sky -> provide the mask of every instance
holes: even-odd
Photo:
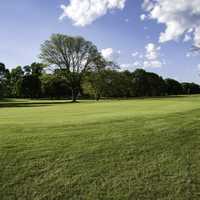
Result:
[[[190,51],[192,46],[200,47],[200,0],[106,0],[19,0],[1,0],[0,5],[0,23],[1,27],[0,36],[0,62],[5,63],[7,67],[12,68],[19,65],[24,66],[35,62],[39,62],[40,46],[46,40],[54,33],[61,33],[72,36],[82,36],[86,39],[92,41],[106,59],[119,63],[122,71],[126,69],[133,71],[137,68],[144,68],[145,70],[157,73],[161,75],[165,78],[169,77],[174,78],[182,82],[190,81],[200,83],[200,55],[195,54]]]

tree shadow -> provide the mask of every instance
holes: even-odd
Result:
[[[176,99],[191,97],[190,95],[176,95],[178,96],[174,95],[171,95],[167,96],[155,96],[143,97],[139,97],[136,99],[150,99],[154,100],[165,99]]]
[[[57,105],[61,104],[59,105],[67,104],[71,104],[73,103],[69,101],[63,102],[57,102],[59,101],[51,102],[44,102],[46,101],[42,102],[41,101],[39,102],[32,102],[20,101],[22,102],[12,101],[13,100],[9,101],[9,100],[7,101],[2,100],[2,102],[0,99],[0,108],[8,108],[23,107],[39,107],[50,106]]]
[[[57,105],[72,104],[80,103],[80,101],[75,102],[69,101],[71,100],[61,101],[55,100],[50,101],[44,100],[38,100],[38,102],[24,99],[0,99],[0,108],[6,108],[23,107],[40,107]],[[189,95],[180,95],[176,96],[170,96],[152,97],[143,97],[125,98],[110,98],[102,99],[102,101],[107,100],[148,100],[146,99],[152,100],[171,99],[186,98],[191,96]],[[91,101],[93,101],[92,99]]]
[[[191,95],[176,95],[178,96],[174,95],[170,95],[172,96],[152,96],[136,97],[120,98],[103,98],[100,100],[154,100],[169,99],[178,99],[191,97]]]

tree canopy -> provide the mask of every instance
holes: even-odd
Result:
[[[51,67],[55,69],[60,69],[61,74],[65,77],[72,91],[72,100],[75,102],[80,91],[80,87],[82,78],[84,73],[86,72],[95,70],[97,67],[101,67],[97,63],[97,59],[99,62],[100,54],[95,46],[92,42],[88,41],[81,37],[73,37],[60,34],[53,34],[50,39],[44,42],[41,47],[41,53],[40,57],[44,63]]]

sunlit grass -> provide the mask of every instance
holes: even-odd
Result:
[[[129,100],[114,100],[97,102],[91,101],[81,101],[77,105],[64,101],[47,101],[5,100],[0,103],[0,200],[12,199],[27,200],[82,199],[115,199],[139,199],[144,200],[167,199],[200,199],[200,193],[200,104],[200,96],[184,97]]]

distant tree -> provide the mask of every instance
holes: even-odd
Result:
[[[11,78],[13,82],[16,82],[23,77],[24,73],[24,72],[21,66],[17,66],[17,67],[12,69],[11,72]]]
[[[120,97],[125,98],[137,96],[139,97],[144,96],[163,96],[167,94],[166,89],[166,84],[163,78],[154,73],[149,73],[142,69],[138,69],[133,73],[126,71],[120,72],[116,70],[108,69],[104,68],[104,70],[91,72],[87,73],[84,78],[82,86],[85,94],[96,98],[94,99],[98,100],[102,97],[114,97],[112,98]]]
[[[66,79],[63,78],[55,75],[56,74],[46,74],[41,77],[42,84],[42,89],[43,97],[52,98],[52,99],[62,98],[69,98],[71,95],[71,91],[69,86],[66,80]]]
[[[162,77],[158,76],[157,74],[153,73],[146,72],[146,76],[148,85],[147,84],[146,90],[147,88],[146,94],[149,96],[162,96],[166,94],[166,86],[165,82]]]
[[[137,69],[133,74],[133,84],[134,96],[139,97],[144,96],[148,96],[148,81],[146,71],[142,69]]]
[[[41,76],[43,71],[46,66],[42,63],[38,63],[34,62],[35,63],[32,63],[30,67],[31,67],[31,71],[32,75],[37,76],[37,77]]]
[[[10,77],[11,81],[10,83],[11,85],[11,96],[14,97],[19,97],[19,95],[17,91],[17,88],[19,83],[22,79],[24,75],[24,72],[21,66],[19,66],[17,67],[12,69],[10,75],[11,79]]]
[[[24,70],[25,75],[31,75],[31,66],[27,65],[23,67],[23,72]]]
[[[105,84],[105,79],[104,81],[106,67],[109,63],[99,54],[94,60],[95,68],[93,68],[93,70],[86,73],[85,73],[82,84],[83,86],[84,92],[92,96],[98,101],[102,96]]]
[[[134,96],[133,83],[133,73],[132,73],[127,70],[121,73],[121,81],[124,82],[123,87],[125,89],[123,89],[125,93],[125,97],[132,97]]]
[[[38,77],[34,75],[25,75],[17,84],[17,93],[21,96],[27,98],[36,98],[40,97],[41,91],[41,82],[39,78],[40,77]]]
[[[10,92],[10,73],[8,69],[7,70],[5,64],[1,63],[0,64],[0,98],[9,96]]]
[[[38,77],[42,75],[43,69],[44,71],[45,65],[42,63],[37,63],[35,62],[30,65],[27,65],[23,67],[24,73],[27,75],[31,75],[38,76]]]
[[[131,83],[132,85],[132,78],[129,77],[131,76],[127,71],[125,72],[119,72],[115,70],[110,70],[106,72],[105,76],[105,80],[106,86],[104,90],[104,95],[110,97],[108,96],[113,97],[127,98],[131,96],[132,96]]]
[[[184,94],[199,94],[200,92],[200,86],[198,84],[192,83],[182,83],[183,91]]]
[[[95,45],[81,37],[72,37],[60,34],[53,34],[50,39],[44,42],[41,47],[41,53],[40,57],[43,61],[45,63],[49,66],[53,67],[55,69],[61,69],[63,77],[65,77],[68,82],[72,92],[72,101],[75,102],[80,91],[80,87],[83,76],[85,72],[91,71],[96,68],[95,62],[94,61],[96,57],[100,55]]]
[[[177,81],[173,79],[166,79],[165,82],[166,82],[167,92],[168,95],[178,95],[183,94],[183,89],[181,83],[180,83]]]
[[[114,97],[112,98],[118,97],[122,97],[122,98],[131,96],[131,85],[132,81],[131,77],[131,73],[126,71],[127,72],[121,72],[111,69],[106,69],[98,73],[91,73],[89,77],[87,78],[89,79],[87,83],[86,87],[92,96],[96,96],[97,101],[100,97]]]
[[[86,73],[82,82],[82,86],[85,94],[86,94],[93,97],[98,101],[102,96],[103,91],[104,87],[104,80],[103,75],[105,74],[101,71],[102,72],[88,72],[87,75]]]

